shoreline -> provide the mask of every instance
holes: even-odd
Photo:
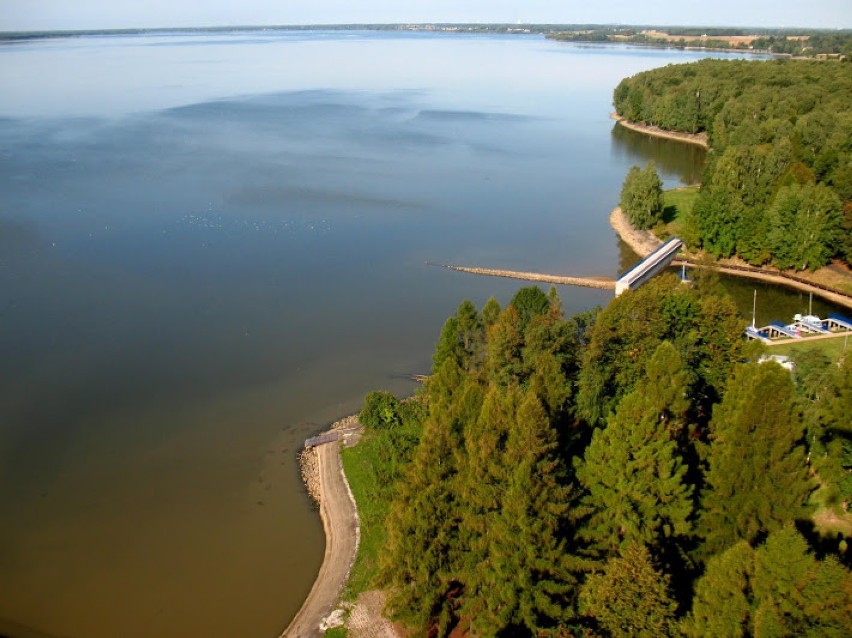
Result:
[[[308,596],[286,629],[280,634],[278,638],[320,638],[328,627],[326,623],[333,620],[339,599],[355,560],[360,542],[360,520],[355,500],[344,472],[339,451],[341,443],[353,446],[359,438],[361,426],[356,416],[349,416],[335,422],[325,433],[338,433],[341,437],[304,450],[299,456],[300,470],[307,490],[312,499],[318,504],[326,541],[323,561]]]
[[[684,258],[673,260],[675,265],[685,264],[699,268],[714,268],[725,274],[738,277],[758,280],[814,294],[845,308],[852,310],[852,295],[807,279],[799,275],[777,270],[769,270],[752,266],[736,259],[713,260],[711,264],[705,264],[694,254],[686,254]],[[619,206],[615,206],[609,217],[610,224],[618,236],[643,258],[663,242],[650,231],[640,231],[634,228],[623,214]],[[666,130],[658,127],[630,121],[614,112],[609,115],[617,124],[634,131],[656,137],[698,145],[712,152],[706,133],[692,134]]]
[[[610,118],[616,121],[616,124],[631,130],[657,137],[679,141],[700,146],[711,151],[707,135],[705,132],[695,134],[675,131],[671,131],[651,125],[630,121],[614,112],[610,114]]]
[[[318,505],[326,539],[324,558],[316,579],[303,605],[279,638],[320,638],[328,627],[343,625],[338,608],[340,596],[354,564],[360,542],[360,522],[356,503],[344,471],[339,451],[342,440],[345,445],[355,445],[362,427],[355,415],[335,421],[323,434],[341,432],[341,438],[307,448],[299,455],[300,472],[308,494]],[[711,268],[725,274],[758,280],[813,293],[841,306],[852,309],[852,296],[820,287],[781,272],[771,272],[726,260],[704,264],[694,255],[687,254],[685,258],[676,258],[673,264],[686,264],[698,268]],[[641,231],[633,227],[618,205],[610,213],[609,222],[616,234],[636,253],[643,258],[663,243],[650,231]],[[443,266],[457,271],[538,281],[606,288],[611,285],[606,278],[570,278],[545,275],[453,266]],[[653,136],[694,144],[710,150],[706,134],[692,134],[666,131],[657,127],[630,122],[612,112],[611,118],[626,128]],[[381,618],[381,603],[375,603],[372,609],[355,608],[361,613],[369,615],[368,624]],[[352,434],[356,439],[351,443],[347,440]]]
[[[700,261],[696,255],[686,254],[685,257],[674,259],[673,265],[685,264],[695,268],[710,268],[724,274],[757,280],[787,287],[814,294],[845,308],[852,309],[852,296],[811,283],[781,271],[768,271],[729,260],[715,260],[707,264]],[[664,242],[648,231],[640,231],[632,226],[620,207],[616,206],[611,212],[609,218],[610,225],[619,237],[635,252],[643,258]]]

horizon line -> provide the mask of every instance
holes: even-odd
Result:
[[[259,29],[282,30],[316,30],[333,28],[342,29],[389,27],[426,27],[430,26],[451,27],[531,27],[542,28],[573,27],[666,28],[699,29],[704,28],[716,30],[725,29],[764,31],[848,32],[852,32],[852,27],[810,27],[778,25],[774,26],[693,24],[646,24],[613,22],[609,23],[511,22],[452,22],[426,21],[422,22],[354,22],[332,23],[256,24],[157,26],[80,28],[64,29],[34,29],[0,30],[0,36],[42,34],[47,35],[88,34],[134,32],[155,32],[201,30],[211,31],[224,30],[255,30]]]

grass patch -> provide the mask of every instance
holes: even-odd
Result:
[[[385,540],[384,521],[391,501],[381,496],[384,491],[378,480],[378,473],[374,470],[381,462],[381,434],[367,429],[362,439],[355,447],[343,449],[341,453],[345,472],[357,504],[361,523],[361,539],[357,557],[344,592],[344,597],[353,601],[361,593],[369,589],[375,576],[379,554]]]
[[[699,193],[700,185],[695,185],[664,191],[663,196],[664,206],[662,219],[652,231],[663,240],[673,236],[683,236],[684,220],[691,212]]]
[[[822,352],[833,362],[839,361],[844,352],[845,344],[847,352],[852,350],[852,335],[850,335],[849,344],[846,345],[847,338],[841,337],[837,337],[833,339],[823,339],[812,341],[791,341],[782,345],[778,345],[766,348],[766,353],[772,355],[780,355],[793,357],[807,350],[816,350]]]
[[[400,404],[400,418],[395,426],[378,428],[366,428],[358,445],[341,450],[343,466],[357,505],[361,523],[361,534],[359,552],[342,597],[348,600],[354,600],[362,593],[374,587],[381,553],[386,546],[385,521],[395,494],[395,486],[404,468],[408,464],[420,437],[423,414],[422,405],[414,400]]]
[[[695,185],[664,191],[663,195],[664,203],[663,219],[666,224],[674,224],[682,222],[685,216],[691,212],[698,197],[700,186]]]
[[[348,632],[345,627],[335,627],[337,628],[328,629],[324,634],[324,638],[347,638]]]

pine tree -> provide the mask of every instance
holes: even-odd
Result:
[[[756,609],[754,613],[753,634],[756,638],[779,638],[783,636],[817,636],[842,638],[852,634],[852,580],[849,573],[832,558],[820,563],[810,554],[806,542],[791,525],[768,536],[764,545],[756,551],[753,590]]]
[[[611,558],[606,564],[602,573],[590,575],[583,586],[580,595],[580,613],[593,618],[602,629],[615,638],[626,637],[643,637],[654,638],[674,635],[677,629],[674,621],[676,605],[669,592],[669,577],[655,567],[648,549],[640,543],[632,542],[625,546],[619,555]]]
[[[755,552],[747,542],[741,541],[722,553],[714,556],[707,562],[706,571],[696,584],[692,612],[684,624],[684,633],[693,638],[740,638],[749,634],[752,611],[751,582],[754,575]]]
[[[841,638],[852,634],[852,575],[832,557],[819,561],[810,553],[806,542],[791,525],[768,535],[764,544],[755,550],[744,540],[708,560],[706,572],[697,583],[692,611],[684,624],[685,634],[695,638],[737,638],[741,636],[753,636],[757,638],[779,638],[783,636],[801,636]]]
[[[761,534],[772,531],[806,514],[805,503],[812,488],[807,475],[804,450],[800,443],[803,433],[803,427],[790,374],[775,363],[741,365],[734,373],[723,399],[714,409],[708,456],[709,469],[706,475],[707,488],[702,495],[703,510],[700,525],[705,541],[704,551],[707,555],[720,551],[741,539],[752,542]]]
[[[478,387],[470,382],[452,358],[445,360],[429,380],[426,388],[429,405],[429,414],[425,422],[421,439],[403,479],[399,483],[386,523],[388,545],[380,566],[381,578],[390,588],[388,604],[393,616],[419,628],[436,621],[444,630],[448,628],[453,614],[453,602],[449,593],[454,589],[461,561],[458,539],[458,529],[461,513],[456,491],[459,469],[455,461],[457,449],[463,445],[461,424],[468,418],[467,411],[479,410],[476,398]]]
[[[486,367],[491,381],[503,386],[507,386],[513,383],[519,384],[523,374],[522,350],[523,346],[523,326],[520,315],[514,306],[511,305],[499,315],[496,322],[489,329],[487,335],[487,358]]]
[[[465,447],[459,451],[462,455],[458,460],[459,466],[463,468],[461,479],[458,484],[459,497],[464,506],[462,513],[460,532],[460,543],[465,549],[465,559],[462,569],[467,574],[476,574],[487,555],[489,532],[494,518],[499,512],[508,481],[508,470],[503,462],[509,432],[514,425],[521,396],[517,385],[506,388],[490,385],[478,416],[465,425]],[[467,596],[476,596],[475,580],[462,575],[462,580],[470,582],[467,591]]]
[[[688,395],[690,376],[683,364],[682,358],[675,347],[668,341],[663,341],[649,360],[645,370],[645,380],[641,385],[642,391],[645,395],[650,406],[655,410],[671,437],[676,438],[682,433],[690,406]]]
[[[538,286],[528,286],[520,289],[513,297],[509,305],[515,308],[520,318],[522,327],[525,328],[533,317],[547,313],[552,305],[552,299],[547,296]]]
[[[689,520],[692,511],[691,486],[685,484],[684,477],[687,469],[678,452],[678,447],[668,431],[659,411],[646,392],[641,387],[625,397],[603,430],[596,430],[583,460],[576,462],[576,477],[585,490],[580,512],[586,516],[579,535],[589,542],[591,551],[597,555],[611,555],[631,540],[657,547],[672,538],[689,534],[691,527]]]
[[[499,470],[490,470],[489,475],[496,485],[481,486],[497,506],[486,513],[485,542],[483,559],[467,574],[464,613],[472,618],[472,626],[478,635],[492,636],[511,628],[524,628],[533,635],[540,628],[554,625],[571,616],[576,583],[573,573],[577,568],[567,550],[564,537],[567,514],[572,497],[566,482],[565,468],[556,453],[556,435],[541,404],[532,393],[528,393],[519,407],[499,459]]]
[[[483,326],[487,329],[491,327],[496,321],[501,311],[500,305],[494,297],[490,297],[484,305],[480,314],[482,319]]]
[[[474,369],[479,365],[482,353],[484,338],[484,330],[482,321],[473,304],[468,299],[461,303],[454,316],[448,318],[443,327],[433,358],[433,369],[437,369],[446,359],[450,358],[458,365],[464,369]]]

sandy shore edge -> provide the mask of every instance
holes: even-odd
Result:
[[[631,130],[662,138],[671,139],[693,144],[701,146],[706,149],[710,149],[707,134],[703,132],[696,134],[666,130],[658,127],[637,122],[632,122],[614,112],[609,116],[620,125]]]

